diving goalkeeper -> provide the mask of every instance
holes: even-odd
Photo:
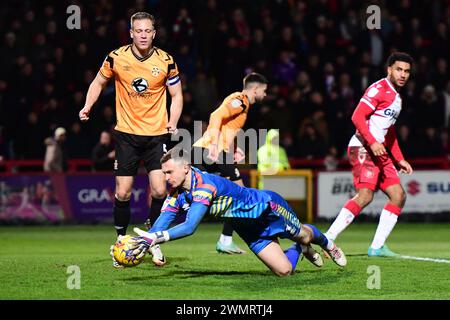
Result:
[[[155,245],[185,237],[193,234],[206,213],[227,219],[232,225],[234,229],[247,244],[251,251],[270,269],[278,276],[288,276],[294,271],[301,253],[318,268],[324,264],[320,255],[312,248],[311,244],[319,245],[323,250],[329,254],[335,263],[342,267],[346,265],[347,261],[343,251],[327,238],[313,225],[301,224],[295,213],[281,196],[271,191],[263,191],[239,186],[227,179],[201,171],[190,165],[190,156],[183,150],[174,148],[161,158],[162,169],[171,190],[164,203],[161,214],[148,233],[136,227],[134,230],[141,238],[142,245],[134,253],[138,258],[142,257],[149,248]],[[278,242],[278,238],[287,238],[296,242],[284,252]],[[171,228],[168,227],[178,214],[186,213],[186,218],[184,222]]]

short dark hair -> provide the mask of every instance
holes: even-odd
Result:
[[[130,27],[132,30],[133,26],[133,22],[136,20],[142,20],[147,19],[151,20],[152,24],[154,29],[156,29],[156,21],[154,16],[153,15],[146,12],[137,12],[131,16],[130,23]]]
[[[413,59],[409,54],[402,52],[394,52],[388,57],[387,62],[387,66],[392,66],[396,61],[400,61],[408,63],[412,66],[414,60]]]
[[[264,84],[268,84],[268,80],[262,75],[258,73],[252,72],[244,77],[243,81],[243,85],[245,89],[246,88],[252,83]]]
[[[168,161],[172,159],[176,161],[180,161],[184,163],[190,164],[190,153],[184,149],[177,147],[175,147],[169,150],[162,156],[160,160],[160,164],[166,163]]]

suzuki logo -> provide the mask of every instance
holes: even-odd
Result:
[[[407,192],[413,196],[418,195],[416,194],[420,193],[420,185],[417,181],[413,180],[407,184]]]

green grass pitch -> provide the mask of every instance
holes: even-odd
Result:
[[[118,270],[113,269],[109,255],[109,247],[115,238],[113,228],[109,226],[60,226],[0,227],[0,300],[17,299],[180,299],[253,299],[297,300],[302,299],[450,299],[450,264],[392,258],[368,258],[366,253],[376,228],[376,224],[352,224],[337,241],[347,255],[348,265],[342,270],[330,260],[325,260],[325,265],[320,269],[313,266],[306,260],[300,262],[293,276],[282,278],[274,276],[250,251],[243,255],[220,255],[215,252],[215,244],[221,230],[221,224],[201,224],[193,236],[165,244],[162,248],[169,262],[166,266],[159,268],[153,266],[149,256],[140,266]],[[388,242],[391,249],[405,255],[450,260],[450,224],[426,224],[398,223]],[[73,265],[79,266],[81,289],[67,289],[68,267]],[[370,266],[376,266],[380,272],[380,289],[367,289],[368,278],[373,276]],[[290,241],[282,240],[281,244],[285,248],[290,245]],[[240,238],[236,237],[238,244],[248,249]],[[326,230],[327,225],[318,224],[321,230]]]

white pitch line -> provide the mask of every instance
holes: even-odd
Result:
[[[439,259],[429,258],[419,257],[411,256],[401,255],[400,258],[404,259],[415,260],[422,261],[426,261],[440,263],[446,263],[450,264],[450,260],[443,259]]]

